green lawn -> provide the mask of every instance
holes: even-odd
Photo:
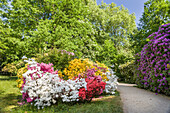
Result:
[[[73,105],[59,102],[58,105],[54,105],[49,107],[45,107],[44,109],[38,110],[36,107],[32,106],[29,104],[22,106],[21,106],[16,103],[21,99],[21,95],[18,88],[15,86],[17,85],[16,81],[17,77],[14,77],[0,76],[0,112],[6,113],[10,112],[15,113],[32,113],[36,112],[41,113],[59,113],[67,113],[65,112],[72,113],[112,113],[123,113],[122,107],[122,103],[121,103],[119,94],[117,92],[116,96],[106,96],[105,98],[98,100],[93,101],[89,103],[78,103]]]

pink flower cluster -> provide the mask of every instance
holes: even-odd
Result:
[[[30,66],[29,64],[27,69],[30,70],[36,70],[36,68],[38,67],[41,69],[39,70],[43,72],[42,75],[38,74],[37,71],[33,72],[35,73],[30,74],[31,79],[33,80],[36,79],[32,76],[35,74],[37,74],[39,78],[43,76],[43,74],[48,72],[49,73],[54,74],[58,74],[58,73],[57,69],[55,72],[54,69],[52,66],[54,65],[51,63],[47,64],[43,63],[39,64],[39,63],[35,64],[38,66],[36,67],[34,66]],[[26,102],[31,102],[35,99],[37,98],[32,99],[30,98],[27,92],[26,93],[22,93],[22,99],[26,99],[28,101]],[[23,79],[24,82],[23,82],[21,90],[23,90],[23,88],[26,82],[26,78],[24,76]]]
[[[47,64],[43,63],[39,64],[38,62],[37,66],[40,66],[40,71],[43,71],[44,73],[48,72],[52,74],[58,74],[58,73],[57,69],[55,72],[54,69],[52,66],[54,65],[51,63]]]

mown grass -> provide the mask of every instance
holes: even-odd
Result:
[[[17,77],[16,77],[0,76],[0,111],[3,112],[9,111],[11,109],[18,106],[17,102],[18,100],[21,96],[21,95],[18,88],[15,86],[17,85],[16,81]]]
[[[16,86],[17,84],[15,80],[18,78],[16,77],[14,77],[0,76],[0,112],[5,113],[11,112],[14,113],[123,113],[122,106],[122,105],[119,94],[118,93],[114,96],[105,96],[104,98],[93,101],[89,103],[83,103],[69,104],[60,102],[56,105],[53,105],[49,107],[46,107],[43,109],[38,110],[37,108],[29,104],[28,104],[21,106],[17,103],[21,98],[21,95],[18,88]]]

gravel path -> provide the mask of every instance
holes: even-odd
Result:
[[[119,83],[118,88],[118,92],[119,90],[120,94],[123,104],[124,113],[170,113],[170,97],[160,95],[156,95],[156,94],[146,90],[134,87],[133,88],[134,84],[129,84]]]

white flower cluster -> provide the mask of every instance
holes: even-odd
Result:
[[[55,85],[56,85],[54,89],[55,93],[56,91],[56,95],[57,99],[59,97],[61,97],[63,102],[66,102],[79,101],[79,89],[83,87],[86,88],[87,83],[86,83],[85,79],[78,79],[78,78],[75,80],[70,80],[70,79],[66,81],[62,80],[61,81],[56,83]]]
[[[66,80],[61,80],[58,76],[58,74],[44,73],[41,71],[39,66],[37,66],[35,61],[28,60],[27,62],[29,62],[30,66],[31,67],[35,66],[35,68],[31,70],[29,70],[25,73],[23,75],[26,81],[22,91],[20,92],[23,93],[27,93],[31,100],[36,99],[34,100],[35,104],[34,105],[38,107],[39,110],[41,108],[39,107],[50,106],[52,102],[54,105],[60,97],[64,103],[65,102],[79,101],[79,89],[83,87],[86,88],[87,83],[86,82],[84,78],[74,80],[70,80],[64,81]],[[31,74],[32,76],[32,77],[30,76]]]
[[[114,74],[113,70],[111,69],[108,70],[110,71],[105,73],[107,77],[107,78],[110,80],[106,81],[105,92],[108,94],[115,94],[115,89],[116,91],[118,82],[117,81],[118,77],[115,75]]]

